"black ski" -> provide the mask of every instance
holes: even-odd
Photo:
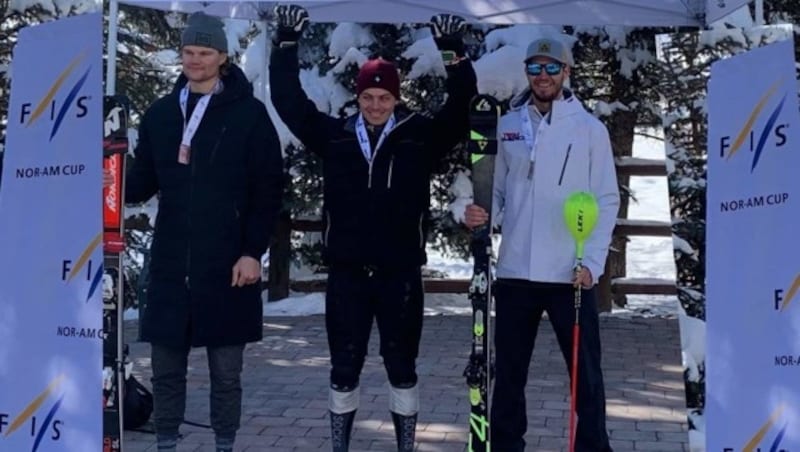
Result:
[[[125,158],[128,151],[128,118],[125,99],[119,96],[104,96],[103,151],[103,168],[111,170],[115,179],[112,185],[103,189],[104,260],[103,291],[103,452],[119,452],[123,450],[123,409],[126,355],[123,340],[123,321],[124,299],[123,293],[124,273],[123,269],[124,237],[123,192],[124,193]]]
[[[492,332],[490,318],[492,303],[492,262],[491,219],[486,225],[474,229],[472,233],[471,248],[474,263],[473,274],[469,290],[473,313],[471,353],[468,364],[464,372],[469,390],[470,410],[468,451],[473,452],[490,452],[490,386],[492,382],[491,337]],[[497,150],[497,125],[500,114],[500,106],[496,99],[487,95],[479,95],[474,97],[470,105],[470,137],[468,148],[471,159],[473,194],[474,203],[491,214],[494,161]]]

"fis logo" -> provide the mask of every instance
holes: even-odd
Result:
[[[787,290],[781,289],[776,289],[774,292],[774,309],[777,311],[785,312],[796,297],[800,288],[800,272],[791,284]]]
[[[61,375],[51,381],[49,385],[37,396],[18,414],[14,417],[10,414],[0,412],[0,436],[7,438],[16,433],[23,435],[26,430],[28,435],[34,440],[30,452],[36,452],[46,436],[50,441],[58,441],[61,437],[60,427],[64,423],[56,416],[63,400],[63,394],[59,395],[55,401],[43,416],[37,415],[39,410],[52,395],[56,394],[65,376]],[[25,430],[20,430],[23,426],[27,426]]]
[[[62,261],[61,276],[62,281],[69,282],[73,280],[79,274],[84,273],[86,280],[91,282],[89,291],[86,300],[87,303],[96,291],[102,279],[103,273],[102,265],[98,265],[95,269],[91,256],[97,247],[102,244],[103,235],[101,233],[94,237],[76,261],[66,259]]]
[[[786,406],[782,404],[774,410],[766,421],[750,439],[741,450],[743,452],[790,452],[780,447],[782,441],[787,429],[787,423],[784,421],[779,428],[773,428],[782,417],[783,412]],[[722,452],[737,452],[738,449],[727,447]]]
[[[80,96],[79,93],[85,82],[92,68],[90,65],[75,81],[65,95],[59,96],[62,86],[69,80],[75,79],[72,75],[85,58],[85,54],[80,54],[72,60],[68,66],[61,72],[44,96],[35,106],[31,103],[23,103],[19,113],[19,123],[30,127],[46,114],[52,124],[49,137],[50,142],[55,137],[68,113],[73,113],[75,118],[84,118],[88,112],[87,103],[89,96]]]
[[[783,85],[782,79],[775,82],[761,97],[736,136],[724,136],[720,138],[719,151],[719,156],[729,160],[735,155],[746,145],[748,150],[752,153],[751,174],[760,161],[764,148],[768,145],[773,145],[777,148],[784,146],[787,141],[786,130],[788,123],[778,123],[778,119],[781,113],[788,93],[779,94],[777,89]],[[756,126],[765,112],[769,112],[766,120],[760,128]],[[770,108],[765,110],[768,104]]]

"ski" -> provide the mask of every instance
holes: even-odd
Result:
[[[468,385],[470,406],[468,452],[490,452],[490,387],[492,382],[491,323],[490,319],[492,304],[492,261],[491,218],[486,225],[473,229],[471,240],[471,251],[473,258],[473,274],[469,289],[469,296],[472,307],[472,340],[470,357],[464,373]],[[473,192],[473,202],[491,214],[494,161],[497,150],[496,132],[500,114],[500,104],[490,95],[477,95],[471,101],[469,114],[470,122],[470,139],[467,146],[471,161]]]
[[[123,337],[124,283],[123,258],[124,250],[124,232],[123,197],[124,190],[125,160],[128,149],[128,118],[125,99],[119,96],[104,96],[103,149],[103,170],[110,170],[114,176],[113,184],[103,189],[103,240],[104,244],[103,279],[103,452],[121,452],[123,448],[123,409],[125,374],[124,367],[126,362]]]

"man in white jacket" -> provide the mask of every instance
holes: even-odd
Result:
[[[498,127],[499,148],[495,166],[492,222],[501,226],[502,239],[497,266],[495,340],[495,382],[492,402],[491,425],[493,449],[500,451],[524,451],[524,435],[527,429],[525,390],[535,339],[542,314],[546,311],[556,335],[569,372],[571,365],[572,335],[575,313],[573,301],[575,286],[582,287],[579,348],[576,452],[611,452],[607,431],[598,316],[594,286],[602,274],[619,208],[619,193],[613,156],[607,128],[584,108],[580,101],[564,85],[574,64],[570,49],[556,39],[541,39],[529,44],[524,65],[530,87],[511,100],[511,110],[500,119]],[[563,211],[564,201],[573,191],[590,191],[598,199],[600,215],[592,236],[587,240],[581,270],[576,272],[575,244],[565,225]],[[471,228],[489,222],[489,215],[480,207],[472,205],[466,209],[465,224]]]

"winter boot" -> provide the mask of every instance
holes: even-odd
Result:
[[[331,423],[331,439],[333,452],[348,452],[354,418],[360,403],[360,397],[359,386],[351,388],[338,388],[331,387],[329,394],[329,411]]]
[[[415,445],[415,434],[417,419],[417,414],[406,416],[393,412],[391,414],[395,430],[397,442],[398,452],[413,452]]]
[[[389,403],[389,407],[394,425],[399,452],[410,452],[414,450],[415,434],[417,418],[417,414],[419,410],[419,390],[416,384],[411,385],[397,386],[390,385]]]
[[[331,428],[331,432],[332,452],[348,452],[353,422],[355,417],[356,411],[339,414],[330,412]]]

